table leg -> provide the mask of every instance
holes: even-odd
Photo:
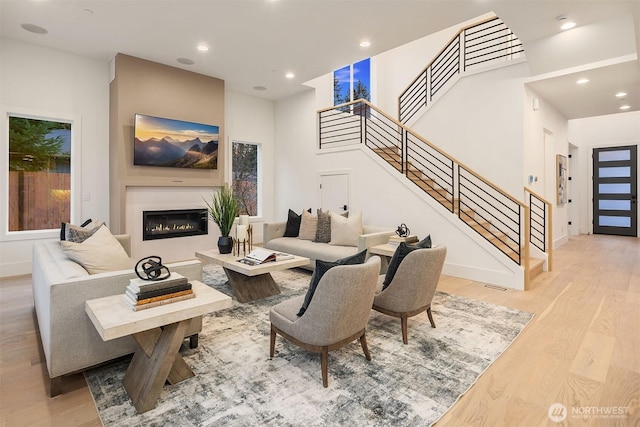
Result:
[[[138,333],[133,335],[140,348],[135,353],[123,380],[124,386],[136,408],[139,413],[145,412],[155,407],[163,386],[166,380],[173,384],[195,375],[178,352],[191,319],[164,326],[164,327]]]
[[[280,290],[277,285],[271,274],[267,273],[255,276],[247,276],[237,272],[224,268],[230,284],[238,301],[242,303],[248,302],[274,295],[280,294]]]

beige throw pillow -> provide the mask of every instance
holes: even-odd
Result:
[[[347,218],[341,215],[331,212],[331,238],[330,245],[353,246],[358,246],[359,237],[362,233],[363,230],[362,225],[362,218],[361,213],[351,214],[349,218]]]
[[[105,225],[102,225],[92,236],[80,243],[65,241],[60,242],[62,249],[69,258],[83,266],[90,274],[96,274],[104,272],[115,271],[132,268],[132,264],[130,259],[122,246]]]
[[[305,210],[302,214],[300,228],[298,238],[306,240],[314,240],[316,236],[318,217],[311,214]]]

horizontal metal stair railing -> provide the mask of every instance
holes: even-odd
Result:
[[[528,251],[530,226],[529,207],[437,147],[398,121],[365,100],[359,100],[318,111],[319,119],[319,149],[325,149],[360,144],[365,145],[429,196],[455,215],[473,230],[483,237],[517,264],[525,266],[525,276],[528,265]]]
[[[531,218],[530,225],[530,236],[531,244],[547,255],[547,270],[552,272],[553,262],[553,246],[551,241],[553,221],[552,203],[547,200],[540,195],[529,188],[525,187],[525,197],[528,193],[528,200]]]
[[[398,117],[400,122],[405,123],[433,102],[436,95],[446,88],[452,86],[458,78],[465,73],[472,72],[480,67],[492,64],[505,63],[521,57],[524,52],[523,44],[511,30],[497,17],[493,17],[462,28],[428,64],[415,78],[401,94],[398,99]]]

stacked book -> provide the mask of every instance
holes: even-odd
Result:
[[[138,278],[132,279],[126,289],[124,296],[125,302],[135,311],[146,309],[195,297],[192,286],[185,277],[177,273],[172,273],[167,279],[159,281],[149,281]]]
[[[410,235],[408,236],[403,237],[397,236],[390,236],[388,244],[389,244],[393,246],[397,246],[401,243],[403,242],[407,244],[415,243],[419,241],[416,235]]]

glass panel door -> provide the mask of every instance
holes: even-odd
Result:
[[[637,146],[625,146],[594,149],[593,154],[593,192],[594,196],[593,205],[593,234],[607,234],[633,236],[637,236]]]

